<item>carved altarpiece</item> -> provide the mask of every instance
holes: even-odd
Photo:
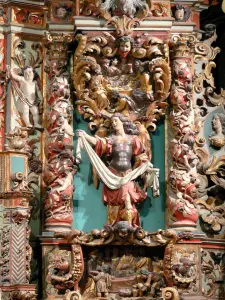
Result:
[[[110,0],[61,1],[57,0],[39,1],[25,1],[21,4],[13,1],[0,5],[1,49],[0,57],[1,73],[0,100],[1,167],[0,172],[0,236],[1,242],[0,286],[2,299],[174,299],[224,299],[224,190],[225,186],[224,159],[225,132],[224,91],[216,89],[212,71],[216,66],[214,60],[220,50],[212,44],[216,41],[216,27],[210,23],[203,31],[199,31],[200,2],[180,2],[137,0],[122,1]],[[82,164],[82,148],[86,151],[91,163],[93,183],[97,189],[102,184],[102,196],[108,223],[102,228],[84,232],[73,227],[73,207],[74,177]],[[165,123],[165,152],[166,228],[152,232],[141,227],[141,219],[137,205],[146,200],[148,187],[152,189],[153,197],[159,197],[159,166],[152,164],[152,157],[157,155],[152,149],[151,136],[161,121]],[[76,123],[75,111],[88,125],[88,132],[75,131]],[[148,218],[155,218],[150,208]]]

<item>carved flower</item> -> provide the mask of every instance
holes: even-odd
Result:
[[[200,219],[201,219],[206,230],[215,234],[219,233],[224,225],[225,225],[225,206],[224,204],[220,205],[216,205],[217,203],[217,199],[212,197],[209,197],[206,203],[200,200],[196,202],[198,204],[202,206],[203,206],[203,208],[200,212]]]
[[[213,211],[208,211],[205,213],[201,213],[201,216],[200,216],[203,222],[206,223],[207,226],[209,231],[211,231],[214,233],[219,233],[224,225],[225,225],[225,206],[220,205],[222,206],[215,208],[215,210]]]

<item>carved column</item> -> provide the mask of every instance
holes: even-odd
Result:
[[[44,211],[45,213],[45,231],[66,231],[71,229],[72,221],[72,203],[74,167],[73,148],[73,129],[71,125],[73,108],[71,102],[70,96],[69,79],[67,67],[68,49],[68,43],[72,41],[71,35],[66,34],[54,35],[46,34],[47,59],[49,63],[46,69],[48,76],[48,83],[47,106],[45,120],[46,118],[46,146],[45,148],[46,162],[44,174],[44,180],[47,189],[45,199]]]
[[[184,35],[173,35],[171,39],[171,64],[173,81],[170,96],[170,108],[169,119],[171,135],[173,136],[169,143],[169,157],[171,165],[169,170],[168,181],[168,222],[170,228],[185,229],[195,229],[198,218],[198,214],[195,205],[195,200],[197,196],[197,190],[199,183],[197,179],[197,165],[199,161],[198,157],[194,152],[193,147],[195,139],[194,122],[193,95],[192,85],[193,63],[193,47],[197,38],[193,35]]]

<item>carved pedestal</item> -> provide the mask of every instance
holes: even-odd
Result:
[[[8,151],[4,153],[0,153],[0,175],[1,179],[0,196],[1,233],[0,238],[1,242],[0,253],[1,257],[0,276],[0,288],[2,292],[2,299],[15,299],[36,299],[35,285],[29,285],[30,275],[30,264],[32,253],[32,249],[29,244],[30,232],[29,224],[30,211],[31,209],[29,203],[32,198],[32,193],[29,187],[27,179],[27,166],[28,154],[22,152]],[[17,172],[13,172],[16,168]]]

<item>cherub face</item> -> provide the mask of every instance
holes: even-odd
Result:
[[[34,75],[33,70],[34,69],[30,67],[24,70],[24,79],[27,81],[33,81]]]
[[[175,19],[179,21],[182,21],[184,18],[184,9],[183,8],[181,9],[177,9],[175,12]]]
[[[131,50],[131,42],[129,41],[125,41],[127,42],[121,42],[119,48],[120,52],[125,53],[129,53]]]
[[[59,19],[64,19],[67,13],[67,11],[64,7],[60,7],[56,10],[56,14]]]

